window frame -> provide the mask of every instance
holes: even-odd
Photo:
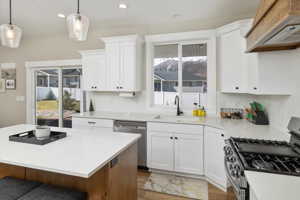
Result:
[[[217,94],[216,81],[216,34],[215,30],[208,30],[204,31],[200,31],[180,33],[176,33],[157,35],[150,35],[146,36],[146,76],[147,82],[146,86],[147,98],[147,110],[152,111],[174,112],[174,106],[156,105],[154,103],[154,89],[153,66],[154,50],[154,46],[159,45],[178,44],[178,55],[180,61],[178,67],[178,71],[182,72],[182,46],[192,44],[206,44],[207,46],[207,105],[206,109],[209,114],[216,114],[217,107],[216,94]],[[179,73],[178,80],[178,92],[181,99],[182,95],[182,73]],[[187,112],[192,109],[183,107],[183,110]]]

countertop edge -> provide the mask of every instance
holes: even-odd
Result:
[[[131,119],[126,119],[121,117],[117,117],[99,116],[84,116],[79,114],[75,114],[71,116],[75,118],[86,118],[99,119],[116,120],[136,121],[146,122],[159,123],[164,123],[181,124],[193,125],[204,126],[208,126],[219,129],[224,130],[226,129],[222,126],[212,125],[214,124],[203,122],[192,122],[180,121],[182,122],[168,120],[156,119],[141,119],[137,118]],[[202,119],[205,120],[205,118]]]

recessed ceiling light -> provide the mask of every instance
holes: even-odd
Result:
[[[60,13],[57,15],[59,18],[66,18],[66,16],[64,14]]]
[[[124,1],[120,1],[119,4],[119,8],[122,9],[127,9],[128,7],[128,6]]]

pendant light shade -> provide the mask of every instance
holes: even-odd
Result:
[[[80,14],[79,5],[79,0],[77,1],[78,3],[77,12],[76,14],[72,14],[67,17],[67,23],[69,35],[69,38],[74,40],[77,41],[83,41],[87,40],[88,31],[89,27],[89,21],[88,17],[85,16]]]
[[[1,37],[1,41],[2,45],[8,47],[13,48],[17,48],[19,47],[22,35],[22,31],[18,26],[10,24],[4,24],[0,26]]]
[[[9,24],[4,24],[0,26],[0,33],[1,41],[2,45],[8,47],[13,48],[17,48],[19,47],[22,35],[22,29],[17,26],[13,24],[12,23],[12,16],[11,12],[12,8],[11,4],[11,0],[9,2],[10,16],[10,20]]]

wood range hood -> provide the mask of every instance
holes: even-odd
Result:
[[[247,40],[247,52],[254,52],[269,51],[282,50],[295,49],[300,47],[300,0],[261,0],[261,2],[253,23],[252,27],[246,36]]]

